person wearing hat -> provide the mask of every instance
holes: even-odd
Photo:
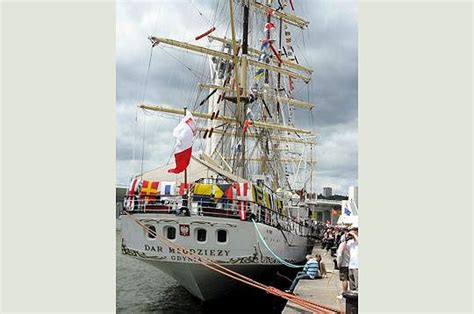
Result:
[[[347,247],[348,248],[350,257],[349,262],[349,284],[350,290],[354,291],[358,290],[358,245],[359,242],[358,237],[358,225],[353,225],[350,229],[349,234],[345,237],[345,241],[343,244],[341,249],[343,250]]]

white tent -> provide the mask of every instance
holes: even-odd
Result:
[[[346,216],[348,215],[340,215],[337,222],[338,225],[348,225],[352,226],[354,225],[358,226],[358,216],[356,215]]]

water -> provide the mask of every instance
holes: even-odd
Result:
[[[249,286],[251,296],[244,297],[237,295],[221,300],[210,303],[204,303],[192,296],[173,279],[156,268],[132,258],[121,254],[121,244],[120,231],[116,232],[116,308],[118,313],[141,313],[145,312],[166,313],[188,313],[192,312],[197,314],[204,313],[280,313],[286,302],[279,298],[269,295]],[[282,279],[274,284],[274,286],[288,287],[290,282]]]

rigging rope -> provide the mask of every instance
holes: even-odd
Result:
[[[162,10],[163,2],[164,1],[160,1],[156,7],[156,16],[154,28],[152,28],[153,33],[155,33],[156,35],[158,28],[158,22],[160,15],[161,12],[166,10]]]
[[[265,285],[256,281],[251,278],[236,272],[219,264],[215,261],[204,256],[201,256],[191,252],[186,248],[172,242],[148,227],[131,214],[126,211],[124,211],[131,219],[149,233],[171,248],[175,249],[177,253],[188,257],[194,261],[202,265],[223,275],[264,291],[280,297],[316,313],[342,313],[342,311],[330,307],[306,300],[296,295],[284,292],[274,287]]]
[[[203,20],[210,26],[214,25],[212,24],[210,19],[205,16],[197,7],[194,3],[194,1],[192,0],[190,1],[192,6],[196,9]]]
[[[144,117],[143,130],[142,151],[141,163],[140,174],[140,178],[144,177],[143,176],[143,172],[144,154],[145,139],[146,125],[146,121],[147,119],[145,114]]]
[[[143,88],[142,101],[143,102],[144,102],[147,89],[147,87],[149,76],[151,65],[152,58],[153,54],[153,47],[152,45],[150,52],[145,80]],[[145,140],[146,122],[146,116],[144,113],[144,120],[143,131],[142,138],[143,136],[142,143],[142,154],[141,159],[140,174],[141,178],[143,174],[144,153]],[[134,142],[133,153],[133,158],[135,158],[135,144]],[[134,137],[134,141],[135,143],[135,139]]]
[[[135,157],[136,151],[135,146],[138,122],[137,118],[138,116],[138,107],[135,107],[135,121],[134,130],[132,154],[132,159],[133,165],[131,171],[130,178],[132,178],[134,173],[136,173],[136,169],[132,169],[136,167]]]
[[[153,52],[153,47],[152,45],[148,62],[148,64],[145,81],[144,84],[144,88],[142,97],[142,101],[143,103],[145,99],[145,95],[147,90],[147,86],[149,75],[151,64]]]
[[[161,49],[167,54],[170,56],[183,66],[189,71],[197,78],[201,80],[202,78],[203,77],[199,77],[197,73],[193,73],[195,72],[188,66],[181,61],[176,57],[167,51],[164,47],[158,46]],[[175,50],[175,49],[167,47],[167,49]],[[182,51],[177,50],[177,51],[182,52]]]
[[[135,123],[134,130],[132,159],[133,162],[135,167],[132,168],[135,168],[136,166],[135,160],[136,156],[136,151],[135,146],[138,125],[138,107],[136,107],[135,110]],[[149,75],[151,64],[153,52],[153,46],[150,51],[150,55],[149,57],[146,75],[143,87],[142,99],[142,103],[144,101],[147,88],[147,86]],[[138,102],[139,98],[138,93],[139,95],[139,88],[137,87],[136,101]],[[144,153],[143,148],[143,144],[142,146],[142,164],[141,169],[143,169],[143,155]],[[129,177],[133,177],[133,173],[136,172],[132,169],[131,168],[132,173]],[[143,140],[144,142],[144,137]]]

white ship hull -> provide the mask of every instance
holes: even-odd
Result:
[[[251,222],[234,219],[195,216],[183,217],[174,215],[152,214],[133,214],[134,218],[149,226],[153,226],[158,234],[166,237],[167,228],[176,227],[176,236],[172,241],[178,246],[186,248],[190,252],[216,261],[230,269],[257,280],[263,280],[274,275],[281,266],[265,246],[255,229],[255,225]],[[239,282],[207,268],[199,263],[193,261],[167,246],[158,239],[149,236],[147,232],[129,216],[122,216],[122,253],[142,260],[156,267],[176,280],[194,296],[204,301],[219,298],[239,290],[250,288]],[[275,254],[287,261],[300,264],[304,261],[305,256],[311,248],[307,237],[290,233],[265,224],[257,223],[258,228],[265,241]],[[217,230],[225,230],[227,234],[226,240],[223,244],[217,241]],[[206,241],[198,241],[197,234],[197,229],[206,229]],[[180,235],[180,226],[189,226],[189,235]]]

